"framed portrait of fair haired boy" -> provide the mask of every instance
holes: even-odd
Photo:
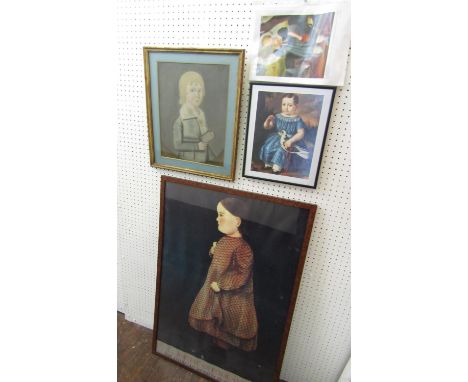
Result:
[[[313,188],[317,186],[318,176],[328,128],[335,92],[335,87],[318,87],[291,85],[251,83],[250,92],[250,104],[246,142],[243,175],[248,177]]]
[[[300,282],[317,206],[203,183],[162,176],[161,191],[155,309],[153,332],[153,353],[181,365],[210,380],[225,382],[262,381],[278,382]]]
[[[164,169],[175,170],[227,180],[234,180],[237,138],[239,119],[239,112],[244,56],[244,50],[229,49],[185,49],[144,47],[144,56],[148,131],[151,166]]]

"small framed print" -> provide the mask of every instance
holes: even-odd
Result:
[[[316,188],[322,155],[335,93],[335,87],[288,86],[279,84],[275,85],[256,83],[252,83],[250,89],[250,105],[245,152],[243,175],[248,177],[308,187]]]
[[[227,180],[233,180],[235,171],[237,136],[239,120],[239,111],[244,55],[244,50],[155,48],[145,47],[144,53],[148,130],[150,153],[150,162],[153,167],[180,171]]]
[[[228,382],[242,382],[251,381],[278,382],[302,272],[317,207],[313,205],[206,184],[163,176],[161,180],[161,198],[154,326],[153,335],[153,353],[177,363],[213,381]]]
[[[299,84],[340,86],[344,85],[350,40],[350,17],[349,4],[345,2],[324,3],[326,4],[268,8],[259,8],[256,14],[256,21],[254,29],[254,48],[251,60],[250,79],[254,81]]]

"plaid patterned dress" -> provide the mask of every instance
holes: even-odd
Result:
[[[225,236],[220,239],[215,248],[205,282],[195,299],[190,310],[188,320],[190,325],[195,329],[209,334],[245,351],[252,351],[256,349],[258,325],[254,302],[253,285],[253,255],[250,246],[241,238]],[[214,281],[218,283],[221,291],[215,293],[209,285]]]

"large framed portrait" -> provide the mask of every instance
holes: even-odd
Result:
[[[323,151],[336,88],[332,87],[326,87],[271,85],[256,83],[251,83],[250,92],[250,104],[244,163],[243,176],[248,177],[307,187],[316,188],[322,155]]]
[[[244,57],[244,50],[157,48],[145,47],[144,54],[148,131],[151,165],[155,167],[186,172],[228,180],[234,180],[236,157],[236,150]]]
[[[164,176],[161,180],[161,200],[153,345],[153,352],[177,363],[207,378],[218,381],[278,381],[306,254],[317,206]]]
[[[324,4],[268,8],[259,8],[256,13],[256,20],[254,31],[253,53],[251,58],[250,79],[255,81],[297,84],[323,85],[340,86],[344,85],[350,40],[350,17],[349,4],[344,2],[337,2]]]

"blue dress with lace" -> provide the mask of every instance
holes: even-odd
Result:
[[[284,130],[286,134],[285,140],[289,139],[297,133],[300,128],[306,130],[306,126],[302,119],[298,116],[292,117],[286,117],[279,113],[275,115],[275,127],[274,131],[266,140],[260,150],[259,157],[265,164],[272,165],[276,165],[283,169],[285,164],[287,153],[281,145],[281,134]],[[296,142],[293,144],[305,149],[302,139],[301,141]]]

